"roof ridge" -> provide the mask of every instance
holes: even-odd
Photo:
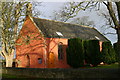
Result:
[[[75,24],[68,22],[57,21],[57,20],[46,19],[34,17],[33,18],[45,20],[56,22],[62,23],[65,24],[76,25],[81,27],[92,28],[94,29],[94,27],[92,27],[84,25]]]

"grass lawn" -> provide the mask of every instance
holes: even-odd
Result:
[[[119,68],[119,64],[117,62],[116,64],[104,65],[99,65],[96,67],[90,67],[93,68]]]
[[[13,80],[46,80],[41,78],[36,78],[23,76],[14,75],[6,74],[2,74],[2,80],[10,79]]]
[[[2,78],[28,78],[24,76],[10,75],[6,74],[2,74]]]
[[[2,74],[2,80],[6,80],[6,79],[10,80],[8,79],[13,80],[30,80],[30,78],[28,77],[15,75],[6,74]],[[36,79],[35,78],[35,80],[36,80]]]

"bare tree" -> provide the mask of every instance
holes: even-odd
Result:
[[[106,18],[104,19],[107,19],[107,21],[105,25],[110,25],[108,26],[116,30],[116,33],[118,37],[118,41],[117,41],[119,44],[120,46],[120,1],[116,2],[105,1],[101,2],[92,2],[92,0],[89,4],[90,7],[91,5],[91,9],[93,9],[97,7],[99,11],[100,9],[101,4],[105,5],[107,9],[108,12],[102,15]],[[79,5],[78,4],[78,6],[79,6]],[[116,9],[115,10],[115,8],[116,8]]]
[[[76,2],[78,3],[74,2],[68,2],[63,5],[66,5],[62,7],[60,11],[56,12],[55,10],[53,20],[56,20],[64,22],[68,21],[70,19],[76,17],[74,16],[78,16],[77,15],[80,10],[86,10],[84,9],[88,8],[88,4],[86,5],[83,3],[85,2],[79,2],[81,3]],[[85,6],[83,6],[84,4]]]
[[[24,13],[25,15],[25,9],[24,9],[25,7],[24,6],[28,3],[26,2],[21,2],[17,3],[11,2],[2,2],[1,5],[0,4],[2,10],[1,11],[1,43],[2,51],[1,49],[0,54],[3,55],[1,56],[5,58],[6,62],[6,67],[12,67],[13,60],[15,48],[15,44],[16,46],[15,42],[17,38],[18,24],[20,22],[21,22],[20,18],[21,18]]]
[[[12,67],[13,59],[15,48],[16,45],[20,45],[20,44],[17,44],[15,42],[17,38],[18,34],[20,28],[19,28],[22,24],[26,15],[30,15],[29,13],[31,13],[31,16],[32,16],[32,11],[30,12],[27,12],[30,10],[27,10],[32,8],[32,5],[31,7],[28,6],[32,4],[28,4],[31,2],[20,0],[18,3],[14,2],[2,2],[0,3],[1,11],[1,16],[0,20],[1,24],[0,29],[1,33],[0,31],[1,36],[0,37],[2,38],[0,38],[2,50],[0,50],[0,54],[4,59],[5,57],[6,63],[6,67]],[[38,14],[39,13],[40,16],[40,12],[35,11],[34,9],[33,14],[34,13],[36,14],[34,15],[33,16],[37,16]],[[37,3],[33,3],[34,6],[33,9],[35,8],[36,4]],[[27,8],[26,6],[27,4]],[[22,44],[21,42],[21,44],[21,46]]]
[[[95,27],[94,26],[96,25],[94,25],[94,21],[89,20],[89,16],[82,16],[84,17],[75,18],[74,17],[70,23],[82,25]]]
[[[36,17],[40,17],[38,16],[42,15],[42,12],[37,8],[43,5],[41,3],[43,2],[32,2],[32,11],[33,15],[31,16]]]
[[[104,18],[105,20],[105,24],[101,26],[101,31],[103,35],[116,35],[116,32],[112,32],[110,31],[112,30],[108,31],[110,29],[114,29],[113,25],[114,27],[114,24],[109,14],[107,13],[109,12],[105,12],[105,11],[101,13],[99,11],[100,16]]]
[[[83,2],[78,3],[72,2],[68,2],[63,5],[66,5],[62,7],[61,10],[57,11],[54,12],[54,16],[51,18],[54,20],[56,20],[64,22],[69,22],[75,24],[83,25],[90,26],[95,26],[93,21],[91,21],[89,20],[89,16],[77,17],[76,17],[81,10],[84,10],[89,7],[87,3],[87,5]],[[83,6],[84,5],[86,6]]]
[[[118,38],[117,45],[118,43],[118,47],[119,53],[118,51],[119,55],[120,58],[120,49],[119,51],[120,47],[120,1],[116,2],[103,2],[106,6],[109,14],[112,20],[113,24],[114,25],[109,26],[115,29],[116,31],[116,33]],[[114,7],[113,9],[114,3],[117,9],[117,12],[114,11]],[[119,62],[120,64],[120,59]],[[116,16],[116,14],[117,14],[117,15]]]
[[[19,27],[21,26],[25,18],[25,16],[29,15],[30,16],[34,16],[41,15],[40,12],[39,10],[39,12],[35,10],[36,5],[40,5],[42,3],[35,3],[33,2],[33,8],[32,5],[31,3],[27,1],[19,0],[19,2],[18,3],[14,2],[2,2],[0,3],[1,11],[1,19],[0,17],[1,23],[0,30],[1,30],[0,34],[1,34],[0,38],[2,50],[1,49],[0,54],[4,59],[5,57],[6,63],[6,67],[12,67],[13,60],[15,48],[16,45],[22,45],[22,43],[20,44],[16,44],[16,40],[18,36],[18,33],[20,29]],[[32,15],[32,7],[33,9],[33,11],[34,15]],[[28,38],[24,40],[24,41],[28,41]],[[22,42],[25,43],[27,44],[27,42]]]

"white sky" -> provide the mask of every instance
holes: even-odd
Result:
[[[88,16],[89,16],[89,20],[95,21],[94,22],[96,26],[95,28],[102,33],[103,31],[101,28],[101,26],[105,24],[105,19],[102,17],[97,15],[101,12],[103,12],[107,10],[105,6],[102,6],[102,9],[100,11],[96,11],[92,10],[91,13],[89,10],[85,11],[81,11],[78,15],[77,17]],[[51,19],[49,16],[53,16],[53,12],[56,11],[60,10],[62,6],[63,8],[64,4],[63,2],[45,2],[41,4],[43,5],[41,6],[40,7],[39,5],[38,10],[42,11],[43,16],[42,14],[40,17],[40,18]],[[116,35],[112,35],[108,34],[109,35],[104,35],[113,43],[114,43],[118,40],[117,39]],[[116,31],[113,29],[107,29],[109,30],[105,30],[113,33]]]
[[[30,1],[43,2],[74,2],[72,1],[76,2],[87,1],[92,1],[90,0],[30,0]],[[107,1],[120,1],[120,0],[91,0],[94,1],[100,1],[98,2]]]
[[[72,1],[76,2],[87,1],[91,1],[89,0],[30,0],[30,1],[43,2],[74,2]]]

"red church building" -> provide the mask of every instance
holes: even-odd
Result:
[[[20,30],[18,38],[16,41],[17,46],[16,47],[16,61],[18,62],[17,67],[21,67],[36,68],[67,68],[71,67],[67,64],[66,54],[66,50],[68,43],[68,39],[73,38],[78,38],[78,37],[84,40],[96,40],[96,39],[100,41],[100,48],[101,46],[103,41],[108,41],[108,39],[106,38],[94,28],[89,27],[85,26],[72,24],[68,23],[66,23],[50,20],[38,18],[34,18],[34,17],[27,16],[25,20],[21,30]],[[100,50],[102,49],[101,47]]]

